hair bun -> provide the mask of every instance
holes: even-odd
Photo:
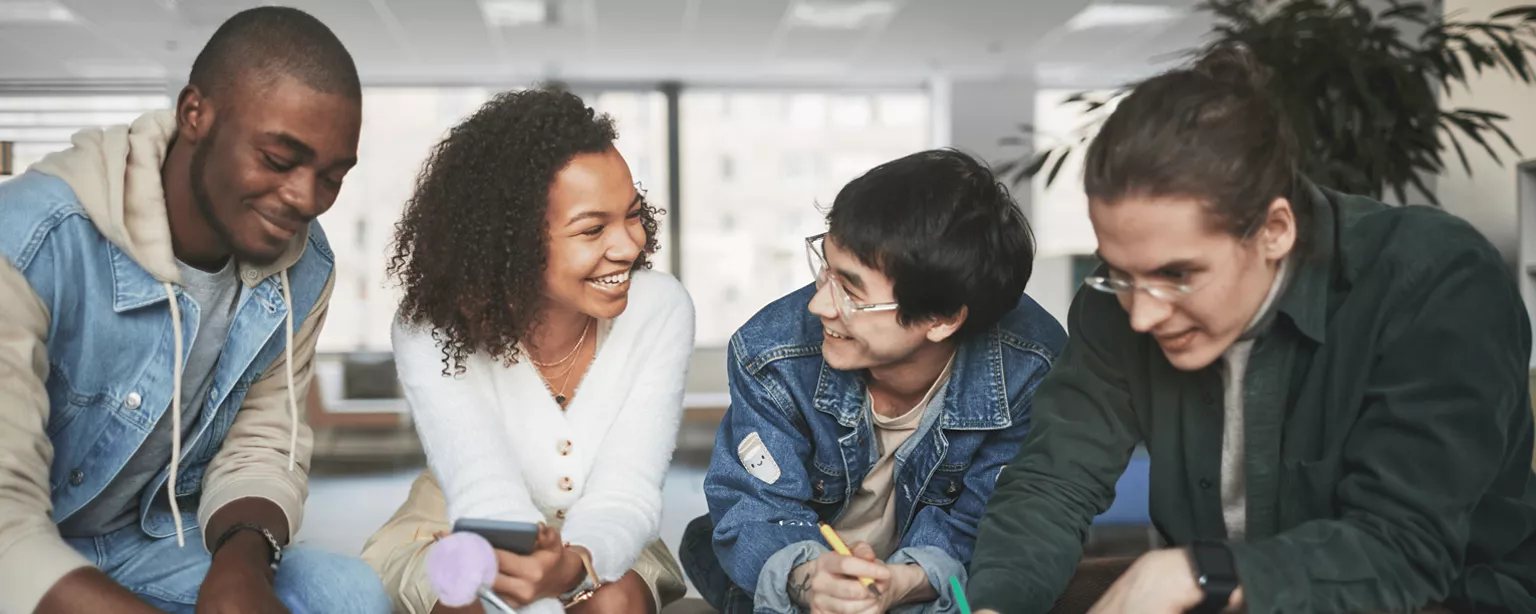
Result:
[[[1265,89],[1271,75],[1270,69],[1261,63],[1248,47],[1239,43],[1227,43],[1215,46],[1209,49],[1198,59],[1193,67],[1193,71],[1216,81],[1261,91]]]

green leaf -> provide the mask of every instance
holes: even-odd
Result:
[[[1044,185],[1049,186],[1053,184],[1058,174],[1064,165],[1065,162],[1070,155],[1070,152],[1063,152],[1057,158],[1055,163],[1048,174]]]
[[[1415,188],[1419,192],[1428,199],[1430,204],[1436,206],[1440,205],[1437,195],[1426,184],[1421,176],[1418,173],[1408,174],[1408,180]],[[1399,187],[1397,196],[1400,203],[1409,204],[1403,193],[1403,190]]]
[[[1536,6],[1527,5],[1525,6],[1519,6],[1499,11],[1491,15],[1490,19],[1497,20],[1518,17],[1526,21],[1536,21]]]
[[[1466,173],[1471,176],[1472,170],[1468,158],[1463,147],[1454,133],[1448,128],[1444,128],[1446,136],[1453,146]]]
[[[1437,3],[1415,0],[1347,0],[1201,0],[1196,7],[1212,16],[1212,31],[1205,46],[1188,50],[1191,59],[1222,44],[1242,43],[1273,73],[1268,88],[1274,103],[1290,120],[1300,149],[1300,169],[1316,182],[1352,192],[1376,196],[1388,189],[1401,196],[1411,188],[1435,200],[1423,187],[1424,178],[1458,162],[1469,174],[1472,170],[1462,139],[1471,139],[1501,163],[1500,152],[1518,152],[1505,129],[1506,115],[1477,109],[1441,110],[1442,98],[1469,86],[1470,76],[1491,69],[1536,83],[1536,6],[1511,7],[1485,20],[1445,17]],[[1079,154],[1092,136],[1091,124],[1072,144],[1022,157],[1005,169],[1018,183],[1047,170],[1046,185],[1058,178],[1067,156]],[[1101,122],[1110,104],[1129,91],[1125,87],[1106,95],[1080,91],[1065,103]],[[1001,142],[1023,146],[1034,130],[1022,130]],[[1404,37],[1402,29],[1421,30],[1417,36]]]

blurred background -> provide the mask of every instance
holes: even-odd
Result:
[[[317,439],[310,503],[300,540],[350,554],[393,512],[424,462],[395,382],[388,331],[398,294],[384,279],[385,256],[394,225],[429,146],[494,92],[557,80],[618,121],[621,150],[654,203],[666,208],[658,267],[682,279],[698,312],[697,350],[689,376],[686,422],[668,481],[663,536],[674,549],[686,521],[705,511],[701,481],[715,427],[726,405],[723,347],[734,329],[765,303],[809,282],[801,238],[823,231],[822,212],[842,184],[880,162],[930,147],[960,147],[999,165],[1072,138],[1089,121],[1080,108],[1060,104],[1075,92],[1102,93],[1170,66],[1207,40],[1214,18],[1192,0],[1105,2],[1082,0],[287,0],[327,23],[350,49],[363,79],[365,99],[360,158],[333,210],[322,219],[338,258],[337,285],[320,345],[321,365],[307,406]],[[170,107],[205,39],[231,14],[261,3],[242,0],[0,0],[0,181],[67,142],[82,127],[125,123],[146,110]],[[1512,150],[1467,149],[1467,163],[1419,173],[1433,197],[1486,232],[1528,288],[1522,252],[1523,207],[1536,207],[1536,168]],[[1054,184],[1025,177],[1014,185],[1015,196],[1033,222],[1040,253],[1028,292],[1060,319],[1092,261],[1095,244],[1072,159]],[[1536,97],[1527,82],[1507,74],[1487,74],[1437,96],[1440,104],[1502,112],[1512,146],[1536,152]],[[1136,552],[1157,543],[1146,518],[1145,465],[1140,456],[1120,484],[1120,497],[1094,530],[1096,552]],[[1485,17],[1517,3],[1497,0],[1447,0],[1424,3],[1435,15]],[[1390,10],[1386,0],[1364,4]]]

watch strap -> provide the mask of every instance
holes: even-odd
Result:
[[[1197,541],[1188,548],[1191,565],[1196,581],[1204,595],[1202,602],[1190,610],[1191,614],[1219,614],[1227,608],[1231,597],[1239,585],[1231,552],[1224,543],[1213,541]],[[1232,570],[1228,574],[1219,570]]]

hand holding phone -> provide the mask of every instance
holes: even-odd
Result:
[[[520,555],[528,555],[534,552],[540,532],[540,524],[533,523],[470,518],[461,518],[453,524],[454,532],[467,532],[476,534],[484,538],[496,549]]]
[[[585,568],[579,556],[565,546],[557,529],[542,524],[534,525],[531,537],[525,526],[505,525],[492,525],[472,522],[465,525],[466,530],[472,527],[478,535],[481,531],[495,535],[507,545],[523,549],[526,553],[519,553],[513,548],[505,548],[493,542],[498,570],[493,589],[515,608],[521,608],[535,601],[548,598],[557,598],[580,585],[585,578]]]

